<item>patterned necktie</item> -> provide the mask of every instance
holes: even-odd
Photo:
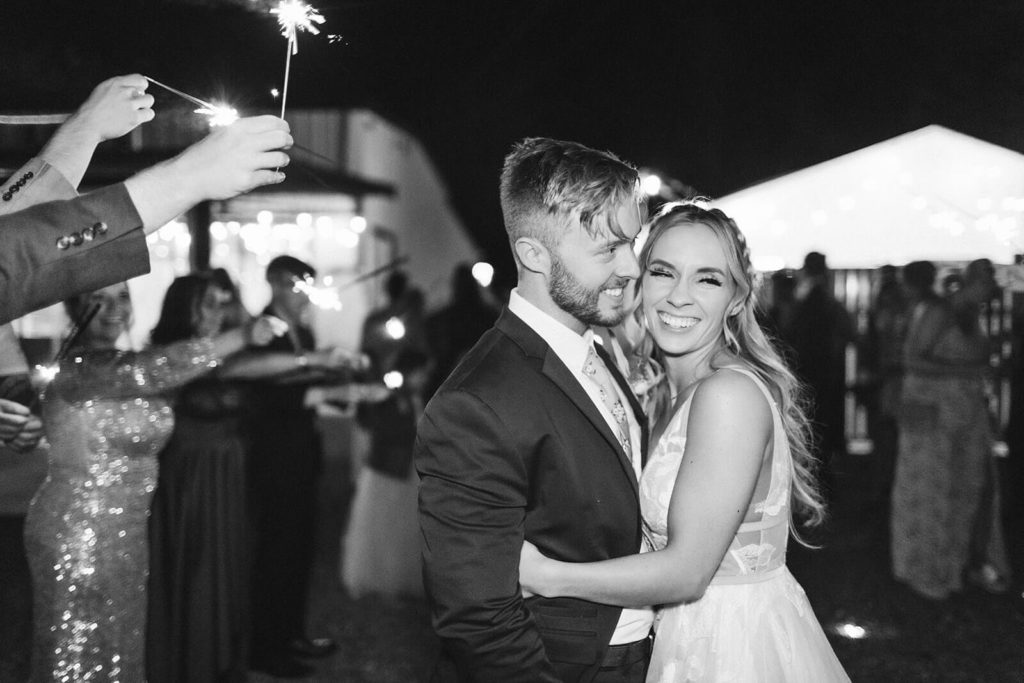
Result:
[[[617,428],[617,437],[628,459],[633,460],[630,433],[630,427],[625,407],[615,387],[615,383],[607,367],[596,351],[595,347],[591,344],[583,368],[584,375],[593,382],[598,389],[602,401],[609,410],[615,421]]]

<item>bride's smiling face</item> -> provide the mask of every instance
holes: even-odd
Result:
[[[723,327],[733,305],[737,288],[731,275],[725,251],[717,235],[708,227],[699,223],[681,223],[667,229],[652,246],[649,260],[643,273],[641,286],[643,311],[654,341],[667,358],[696,355],[705,359],[725,345]]]

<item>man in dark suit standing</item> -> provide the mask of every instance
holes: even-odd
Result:
[[[434,679],[492,683],[515,681],[643,682],[649,655],[652,612],[648,609],[624,609],[572,599],[523,598],[518,581],[519,555],[524,538],[552,557],[578,563],[638,553],[642,541],[637,482],[646,446],[644,418],[624,379],[596,340],[591,326],[616,326],[627,314],[628,291],[640,273],[632,245],[641,227],[642,198],[636,170],[613,155],[568,142],[533,137],[518,144],[506,158],[501,181],[501,199],[505,224],[518,268],[518,285],[494,327],[485,333],[431,400],[419,425],[414,459],[421,478],[420,505],[425,584],[443,651]]]
[[[271,288],[271,301],[263,311],[289,323],[289,332],[264,347],[249,350],[256,357],[293,355],[294,371],[255,384],[253,407],[247,428],[250,439],[249,466],[254,544],[252,627],[252,668],[283,678],[309,676],[314,669],[301,659],[330,655],[337,647],[331,639],[306,637],[307,598],[315,547],[318,478],[322,467],[321,444],[315,421],[315,411],[304,405],[304,396],[310,385],[326,380],[324,364],[313,359],[319,355],[308,318],[309,298],[294,284],[315,276],[314,268],[297,258],[285,255],[273,258],[267,266],[266,278]]]

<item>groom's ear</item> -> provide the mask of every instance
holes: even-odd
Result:
[[[546,276],[550,275],[551,261],[551,256],[547,247],[538,240],[530,237],[519,237],[514,244],[514,248],[519,261],[527,270]]]

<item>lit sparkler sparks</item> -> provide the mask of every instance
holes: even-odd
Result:
[[[297,34],[299,30],[307,31],[315,35],[321,31],[313,24],[323,24],[325,20],[315,8],[299,0],[281,0],[276,8],[270,10],[270,14],[276,14],[284,36],[288,39],[290,54],[297,54]]]
[[[324,310],[329,310],[340,311],[342,308],[342,304],[339,298],[338,291],[334,288],[317,286],[313,277],[309,276],[302,278],[295,276],[293,279],[293,287],[294,291],[305,294],[313,305]]]
[[[148,81],[200,107],[194,112],[211,117],[209,121],[211,127],[220,126],[228,126],[235,122],[239,117],[237,110],[228,106],[205,101],[146,76]]]
[[[287,39],[287,48],[284,81],[282,96],[281,118],[284,118],[289,81],[291,56],[297,53],[297,35],[300,30],[309,32],[315,35],[320,33],[319,29],[313,24],[323,24],[325,20],[316,9],[300,0],[281,0],[276,8],[270,10],[271,13],[276,15],[283,34]]]
[[[203,107],[195,110],[195,113],[205,115],[209,117],[209,124],[211,127],[228,126],[238,120],[239,116],[237,110],[226,105],[219,105],[212,102],[209,107]]]
[[[58,364],[46,365],[36,364],[31,373],[31,383],[37,391],[47,386],[56,377],[60,369]]]

